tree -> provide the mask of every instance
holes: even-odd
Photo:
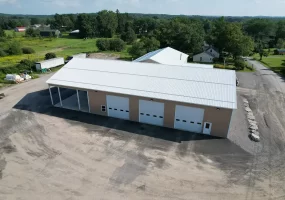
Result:
[[[279,49],[281,49],[285,47],[285,41],[283,39],[279,38],[277,41],[276,47]]]
[[[144,49],[148,52],[150,52],[156,50],[160,47],[160,43],[157,39],[153,37],[149,38],[143,37],[141,40],[141,41],[144,45]]]
[[[119,52],[123,50],[125,48],[125,44],[123,40],[119,39],[111,39],[110,42],[110,50]]]
[[[13,41],[9,43],[8,46],[7,53],[10,55],[21,55],[22,53],[22,48],[21,50],[20,43],[17,41]]]
[[[283,19],[281,22],[280,20],[277,24],[276,38],[277,40],[280,39],[285,39],[285,22]]]
[[[226,22],[225,23],[224,18],[220,18],[220,19],[214,22],[214,28],[209,38],[208,36],[208,42],[219,49],[220,53],[223,51],[225,51],[231,54],[235,58],[239,56],[245,55],[249,55],[254,49],[254,42],[251,37],[246,35],[243,33],[241,24],[237,23],[232,23]]]
[[[81,14],[77,16],[76,27],[78,28],[80,32],[79,34],[81,38],[84,38],[97,36],[96,31],[97,33],[98,28],[97,27],[97,22],[96,18],[86,14]]]
[[[6,37],[5,31],[0,27],[0,37]]]
[[[56,58],[56,54],[51,52],[49,54],[48,52],[45,56],[45,60],[50,60],[48,59]]]
[[[121,39],[128,43],[128,44],[132,44],[137,38],[137,37],[134,31],[131,27],[129,27],[126,32],[125,32],[121,35]]]
[[[35,18],[31,18],[31,25],[37,24],[41,24],[41,22],[39,18],[33,17]]]
[[[117,16],[114,12],[105,10],[104,10],[100,12],[99,12],[96,18],[98,22],[98,24],[99,36],[102,37],[112,38],[114,34],[115,33],[118,26],[118,21]]]
[[[98,39],[96,42],[96,44],[99,50],[101,51],[105,51],[110,50],[110,41],[107,39]]]
[[[144,44],[141,42],[135,42],[132,46],[128,51],[130,55],[134,58],[137,58],[142,56],[147,53],[146,49],[144,48]]]
[[[28,28],[26,31],[25,35],[28,37],[36,37],[40,35],[40,31],[38,30],[36,30],[32,28]]]

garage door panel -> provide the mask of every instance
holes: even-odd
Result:
[[[164,122],[164,103],[149,101],[143,100],[139,100],[139,120],[140,122],[154,125],[163,126]]]
[[[177,129],[200,133],[202,132],[202,126],[204,115],[204,109],[190,107],[184,106],[177,106],[179,105],[176,106],[174,126]]]
[[[108,116],[117,118],[126,119],[128,120],[129,118],[129,99],[130,98],[107,95],[107,108]]]

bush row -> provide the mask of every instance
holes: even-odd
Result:
[[[125,42],[123,40],[119,39],[98,39],[96,43],[97,46],[100,51],[115,51],[119,52],[123,50],[125,47]]]

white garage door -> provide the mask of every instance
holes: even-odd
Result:
[[[174,123],[174,128],[187,131],[201,133],[202,131],[203,126],[202,126],[204,115],[204,109],[189,107],[183,106],[179,106],[177,105],[176,107]]]
[[[107,108],[108,116],[118,118],[125,119],[129,119],[129,98],[115,96],[107,95]]]
[[[139,120],[140,122],[154,125],[163,126],[164,118],[164,103],[155,102],[151,101],[139,100]]]

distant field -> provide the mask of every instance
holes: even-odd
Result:
[[[48,38],[43,39],[35,38],[29,38],[23,37],[23,33],[18,34],[15,39],[21,43],[21,47],[30,47],[34,49],[36,53],[28,55],[20,55],[0,57],[0,67],[12,66],[18,63],[23,59],[28,59],[32,60],[39,61],[44,59],[44,55],[49,52],[55,52],[58,57],[62,57],[66,58],[68,56],[80,53],[85,53],[98,52],[98,49],[96,45],[96,39],[86,39],[88,40],[81,39],[71,38],[65,35],[61,38],[54,38],[51,40]],[[129,45],[125,50],[121,52],[109,52],[115,54],[119,54],[122,59],[129,59],[130,57],[126,49],[130,47]],[[13,35],[13,31],[10,30],[5,33]]]
[[[13,36],[15,32],[16,36],[17,37],[21,37],[25,35],[25,32],[16,32],[13,30],[5,30],[6,35],[9,36],[7,35]]]

